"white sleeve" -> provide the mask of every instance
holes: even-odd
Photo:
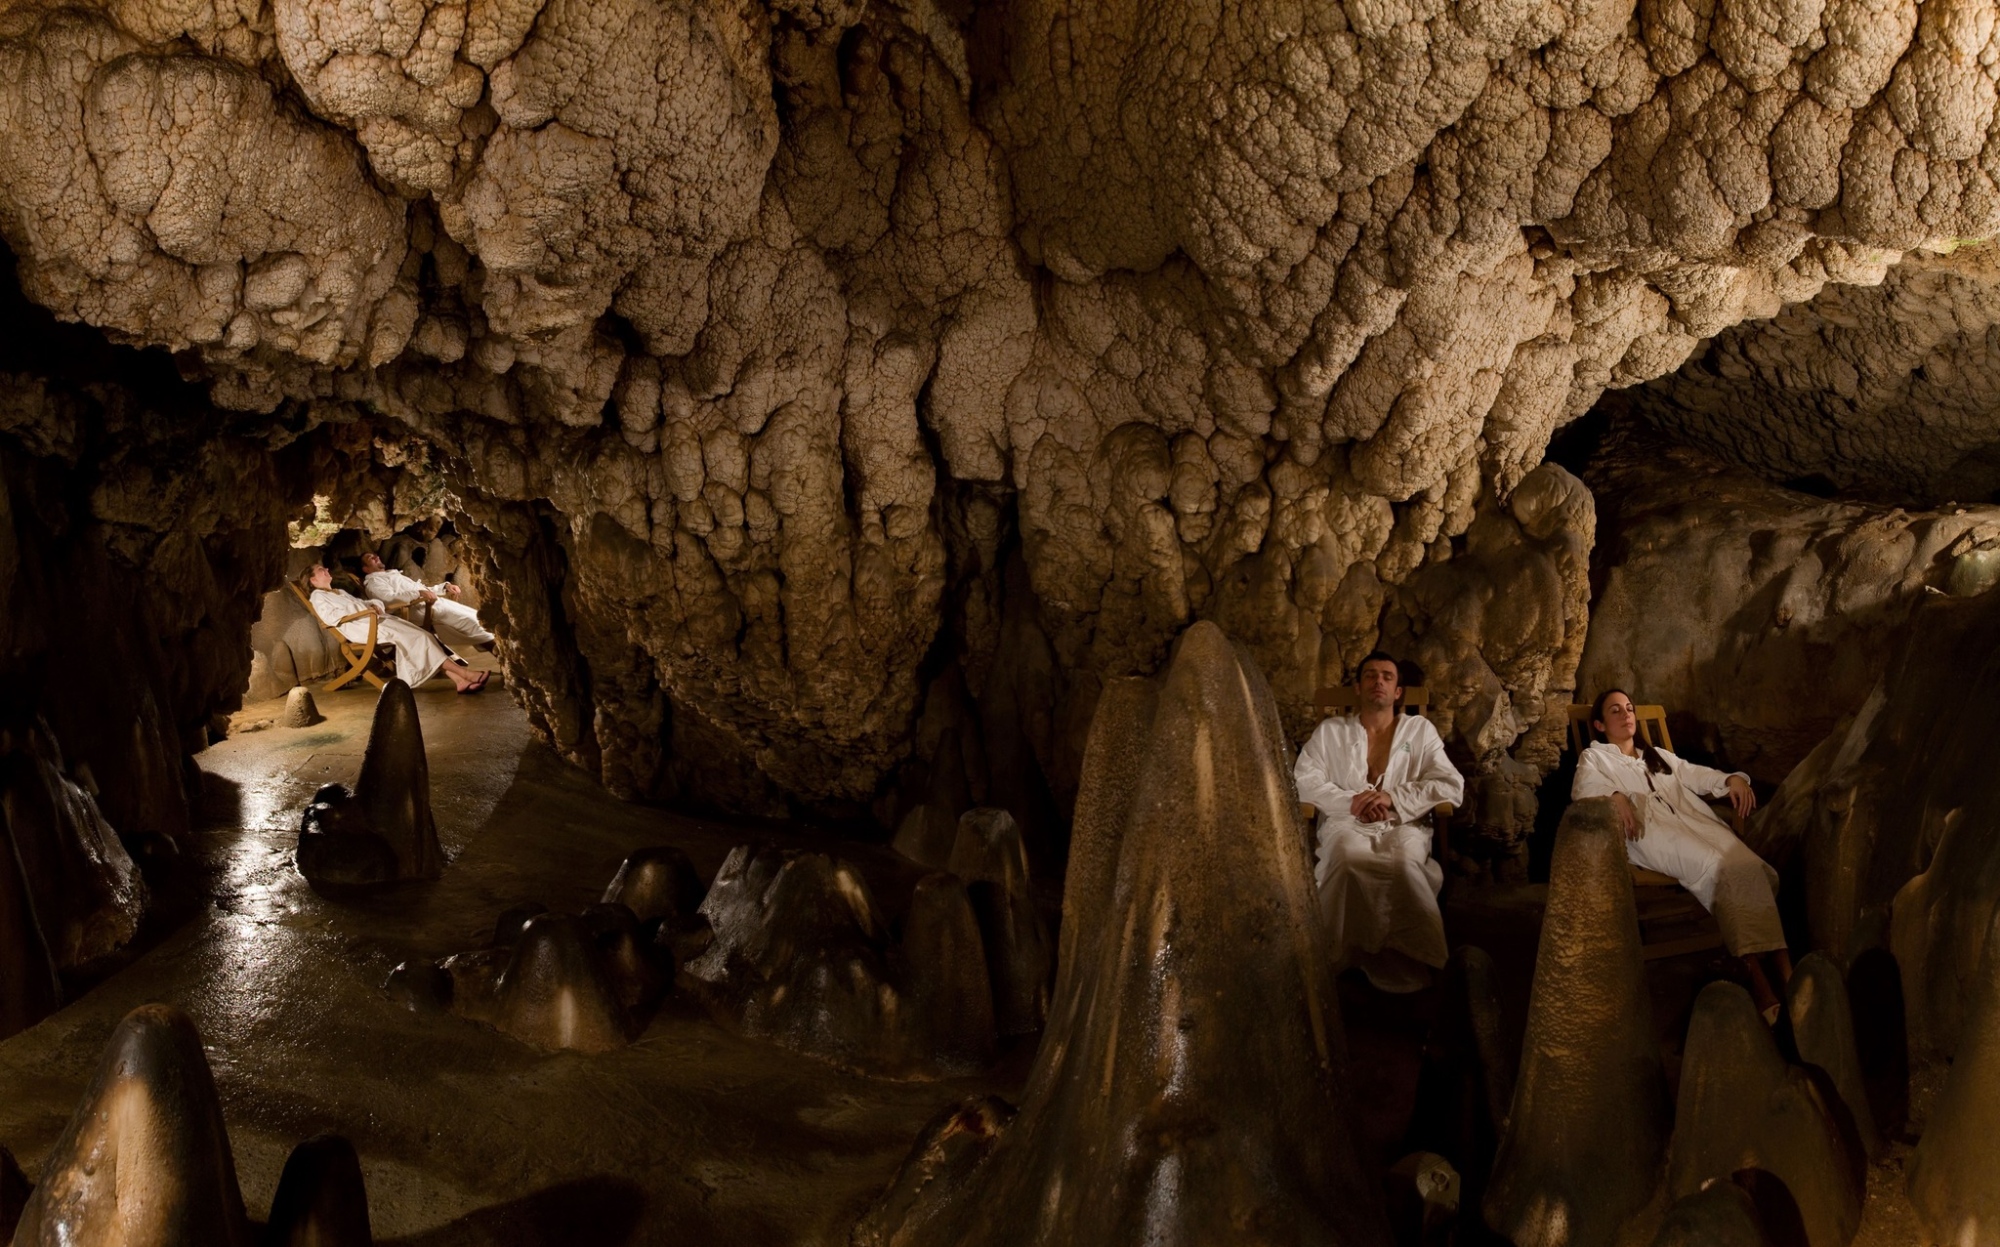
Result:
[[[1420,719],[1422,726],[1411,743],[1418,754],[1417,764],[1409,781],[1386,790],[1401,821],[1412,822],[1425,816],[1440,804],[1460,805],[1463,800],[1463,778],[1447,757],[1443,742],[1434,726]]]
[[[1724,772],[1682,759],[1668,751],[1660,750],[1661,754],[1669,760],[1673,772],[1687,790],[1709,798],[1719,798],[1727,795],[1729,778],[1741,777],[1746,783],[1750,782],[1748,774],[1741,772]]]
[[[1293,771],[1300,801],[1313,805],[1322,813],[1346,813],[1353,799],[1362,790],[1339,787],[1332,752],[1333,740],[1329,721],[1319,726],[1300,751]]]
[[[1623,790],[1617,781],[1617,777],[1605,763],[1598,749],[1587,746],[1579,758],[1572,786],[1572,801],[1594,797],[1607,796]]]

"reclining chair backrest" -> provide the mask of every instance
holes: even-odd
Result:
[[[1333,686],[1319,689],[1315,695],[1315,709],[1320,716],[1355,712],[1359,704],[1358,691],[1351,686]],[[1430,717],[1430,696],[1426,686],[1405,686],[1399,708],[1403,713]]]
[[[1646,736],[1655,748],[1672,751],[1673,747],[1664,706],[1656,704],[1635,704],[1638,731]],[[1591,727],[1592,705],[1572,702],[1568,710],[1568,743],[1571,750],[1579,754],[1593,741],[1594,735]]]

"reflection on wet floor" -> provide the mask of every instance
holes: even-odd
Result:
[[[706,878],[733,845],[749,838],[801,844],[804,832],[706,822],[616,801],[532,740],[524,714],[502,695],[461,696],[419,691],[439,837],[450,864],[443,879],[335,902],[312,891],[291,864],[299,812],[321,783],[353,781],[375,701],[368,689],[321,696],[322,725],[242,732],[204,752],[204,828],[187,866],[209,873],[200,912],[140,958],[44,1023],[0,1045],[0,1137],[34,1178],[119,1018],[136,1005],[158,999],[183,1007],[200,1027],[224,1104],[246,1200],[254,1217],[267,1208],[286,1155],[297,1141],[329,1129],[350,1137],[362,1158],[377,1237],[423,1244],[692,1241],[721,1244],[840,1242],[935,1110],[973,1091],[1012,1091],[1027,1055],[1019,1050],[989,1079],[924,1084],[853,1077],[717,1028],[687,1002],[669,999],[634,1046],[604,1056],[542,1055],[492,1030],[448,1016],[419,1017],[394,1005],[380,987],[394,965],[483,945],[500,910],[528,899],[571,910],[596,900],[628,851],[653,843],[679,844]],[[878,848],[844,846],[890,909],[903,904],[919,872]],[[246,708],[239,724],[274,717],[269,705]]]

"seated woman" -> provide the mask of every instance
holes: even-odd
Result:
[[[414,688],[441,671],[450,679],[459,693],[473,693],[484,686],[489,673],[464,670],[433,635],[417,626],[388,615],[385,606],[380,601],[364,600],[333,587],[331,571],[323,564],[316,564],[309,573],[312,609],[324,623],[335,625],[346,639],[362,643],[368,639],[368,620],[363,618],[341,623],[347,616],[372,613],[378,616],[376,637],[379,644],[393,645],[397,677]]]
[[[1626,841],[1628,860],[1635,866],[1672,876],[1716,917],[1729,951],[1744,962],[1760,1010],[1768,1024],[1775,1022],[1781,1005],[1762,961],[1768,955],[1781,985],[1790,979],[1792,967],[1774,896],[1778,873],[1741,842],[1703,798],[1727,796],[1739,814],[1747,815],[1757,804],[1746,775],[1699,766],[1653,746],[1639,733],[1636,709],[1623,689],[1602,692],[1592,707],[1592,728],[1604,738],[1585,749],[1579,758],[1572,792],[1573,800],[1611,795]]]

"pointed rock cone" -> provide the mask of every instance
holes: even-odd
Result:
[[[354,1148],[344,1137],[325,1133],[299,1144],[292,1152],[282,1172],[259,1247],[372,1247],[373,1239],[364,1180]]]
[[[251,1237],[215,1086],[196,1029],[185,1015],[169,1005],[151,1004],[128,1013],[107,1042],[95,1077],[44,1164],[41,1181],[29,1198],[13,1241],[15,1247],[249,1247]]]
[[[889,1240],[910,1247],[1181,1243],[1377,1245],[1390,1241],[1376,1181],[1361,1168],[1346,1128],[1339,1017],[1275,704],[1256,670],[1213,623],[1188,628],[1153,698],[1116,680],[1107,685],[1089,736],[1075,827],[1058,991],[1018,1117],[965,1180],[927,1186],[897,1227],[877,1226]]]
[[[442,874],[443,860],[431,811],[427,760],[416,704],[408,684],[392,678],[381,689],[354,792],[374,833],[384,839],[396,855],[401,878],[435,878]]]
[[[1671,1207],[1652,1243],[1652,1247],[1771,1247],[1751,1198],[1743,1189],[1728,1181],[1722,1181],[1680,1200]]]
[[[1787,989],[1787,1009],[1800,1061],[1821,1071],[1837,1103],[1829,1103],[1851,1143],[1872,1159],[1882,1151],[1882,1139],[1874,1123],[1857,1046],[1852,1008],[1844,977],[1834,962],[1817,951],[1799,960]]]
[[[1031,892],[1028,859],[1019,829],[1010,813],[998,808],[977,808],[962,815],[947,868],[967,883],[970,899],[978,918],[993,990],[995,1022],[1001,1035],[1029,1034],[1041,1027],[1047,1014],[1052,966],[1050,941]]]
[[[923,1216],[941,1211],[937,1191],[955,1189],[985,1160],[1016,1114],[1013,1108],[997,1097],[988,1096],[948,1106],[927,1124],[887,1190],[853,1230],[849,1247],[895,1247],[924,1238]]]
[[[1712,1181],[1728,1182],[1740,1170],[1759,1169],[1777,1177],[1788,1190],[1810,1247],[1844,1247],[1859,1227],[1862,1196],[1860,1158],[1850,1153],[1810,1076],[1785,1062],[1748,992],[1732,982],[1714,982],[1698,995],[1687,1038],[1668,1174],[1670,1198],[1692,1196]]]
[[[610,1051],[627,1046],[627,1020],[617,992],[577,919],[545,913],[528,920],[497,986],[500,1029],[530,1045],[549,1050],[568,1049],[591,1053]]]
[[[654,846],[638,850],[625,859],[600,900],[605,903],[621,903],[631,910],[640,923],[679,927],[692,920],[705,892],[700,876],[685,852],[674,846]]]
[[[1648,1204],[1656,1193],[1667,1131],[1666,1087],[1652,1023],[1629,867],[1610,798],[1572,802],[1559,825],[1529,1007],[1519,1077],[1483,1206],[1486,1224],[1521,1247],[1597,1247],[1611,1243],[1625,1221]]]
[[[903,948],[906,1021],[910,1029],[912,1065],[917,1068],[950,1073],[968,1073],[984,1068],[993,1058],[996,1040],[993,995],[987,972],[987,957],[977,919],[963,881],[948,872],[926,875],[916,886],[905,928]]]
[[[55,1012],[60,1004],[61,991],[57,973],[16,848],[11,823],[4,810],[0,809],[0,896],[0,1039],[16,1034]]]
[[[649,958],[648,947],[642,939],[639,921],[623,903],[600,903],[584,909],[579,920],[595,946],[598,963],[604,970],[629,1018],[639,1016],[657,1000],[662,986],[662,976]]]
[[[1993,1247],[2000,1242],[2000,1165],[1994,1162],[1994,1140],[2000,1136],[2000,912],[1996,914],[1987,934],[1981,973],[1959,1039],[1956,1055],[1911,1161],[1908,1184],[1909,1196],[1931,1241],[1956,1247]]]
[[[308,688],[302,685],[289,690],[280,721],[283,727],[300,728],[312,726],[324,721]]]

